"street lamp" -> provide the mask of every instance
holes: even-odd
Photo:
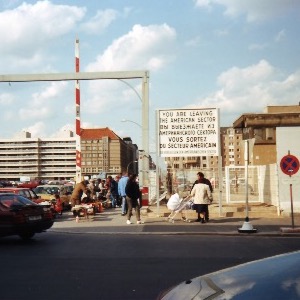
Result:
[[[134,161],[132,161],[128,163],[127,168],[127,175],[129,172],[129,168],[131,164],[139,162],[136,160]]]
[[[142,88],[142,98],[133,86],[126,81],[119,78],[118,79],[132,89],[138,98],[141,102],[142,106],[142,125],[139,124],[132,121],[132,123],[134,123],[140,127],[141,127],[142,133],[142,149],[147,153],[149,153],[149,75],[148,71],[145,77],[143,77]],[[149,178],[147,173],[146,172],[141,181],[143,187],[149,186]],[[141,163],[143,169],[147,171],[149,170],[149,165],[147,165],[147,160],[143,159]]]
[[[135,124],[141,128],[143,127],[138,123],[134,121],[126,119],[122,119],[121,122],[130,122]]]

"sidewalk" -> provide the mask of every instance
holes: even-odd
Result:
[[[102,213],[97,214],[86,219],[80,219],[77,224],[71,212],[64,212],[64,214],[56,219],[52,228],[47,231],[51,232],[70,233],[77,234],[84,233],[107,234],[142,234],[191,235],[200,235],[257,236],[300,236],[300,216],[294,217],[294,228],[292,228],[292,217],[264,218],[254,218],[249,220],[250,223],[257,232],[251,233],[238,232],[245,222],[245,218],[237,218],[223,217],[213,218],[207,223],[203,224],[195,222],[188,223],[181,220],[179,215],[173,224],[167,220],[166,216],[169,212],[165,206],[161,206],[158,212],[156,207],[151,207],[152,212],[142,213],[142,219],[145,223],[140,225],[136,224],[135,214],[131,217],[132,225],[126,225],[127,216],[121,216],[121,208],[107,209]]]

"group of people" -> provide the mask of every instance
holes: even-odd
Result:
[[[140,216],[141,198],[141,194],[136,174],[132,174],[128,176],[127,172],[125,170],[120,178],[118,175],[115,179],[110,176],[108,176],[106,180],[101,180],[97,183],[93,180],[89,181],[85,180],[75,185],[71,198],[72,207],[84,203],[92,202],[105,199],[110,200],[112,208],[121,207],[121,216],[127,216],[126,224],[132,224],[131,220],[133,208],[135,209],[137,224],[142,224]],[[86,197],[82,197],[85,193]]]
[[[121,206],[121,216],[127,216],[126,224],[132,224],[131,220],[133,207],[135,210],[137,224],[143,224],[140,217],[141,197],[141,193],[136,174],[128,175],[126,171],[124,171],[121,177],[112,178],[112,176],[108,176],[106,181],[101,179],[97,185],[93,180],[87,181],[83,181],[75,185],[71,198],[72,206],[73,207],[82,203],[91,202],[97,200],[101,200],[101,197],[111,200],[111,205],[113,208]],[[205,223],[209,221],[209,212],[208,207],[213,200],[212,191],[213,193],[213,188],[211,182],[205,178],[203,172],[197,172],[197,179],[194,183],[191,189],[190,195],[194,200],[193,208],[197,213],[198,217],[196,221],[197,222]],[[86,194],[86,198],[82,198],[84,193]]]

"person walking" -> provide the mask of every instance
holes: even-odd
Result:
[[[118,184],[110,175],[107,177],[108,181],[108,191],[110,192],[109,195],[109,199],[111,200],[111,204],[112,208],[116,208],[117,204],[118,188]]]
[[[132,215],[132,209],[135,208],[135,209],[137,224],[141,224],[145,223],[141,221],[140,216],[140,191],[139,186],[137,180],[137,176],[136,174],[132,174],[129,178],[126,185],[125,189],[127,206],[128,207],[127,216],[127,222],[126,222],[128,225],[133,223],[130,220],[130,219]]]
[[[126,194],[126,190],[125,192],[126,185],[128,181],[128,175],[127,171],[123,171],[122,173],[122,177],[120,179],[118,183],[118,193],[121,198],[121,215],[124,216],[126,215],[127,211]]]
[[[194,185],[198,183],[202,182],[208,185],[211,192],[212,194],[213,192],[213,188],[211,183],[209,179],[205,178],[204,174],[202,172],[198,172],[197,175],[198,178],[197,179],[194,183],[192,187],[193,190]],[[208,222],[209,222],[209,209],[207,204],[207,211],[205,213],[205,221]]]
[[[192,189],[190,195],[195,198],[194,199],[194,208],[198,214],[198,218],[196,222],[206,223],[206,219],[205,216],[208,209],[208,206],[211,202],[213,198],[212,199],[212,194],[210,189],[208,185],[204,183],[204,179],[203,178],[199,178],[199,182],[195,184],[194,185]]]

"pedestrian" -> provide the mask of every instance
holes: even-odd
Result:
[[[106,192],[106,182],[103,178],[101,181],[100,179],[100,182],[98,186],[99,190],[99,192],[98,199],[101,200],[105,200]]]
[[[120,179],[118,183],[118,193],[122,200],[121,205],[121,215],[124,216],[126,215],[127,211],[126,194],[125,188],[128,180],[128,175],[127,171],[123,171],[122,173],[122,177]]]
[[[59,194],[55,194],[55,200],[54,207],[57,214],[62,215],[63,207],[62,202],[60,198],[60,195]]]
[[[126,200],[128,209],[127,214],[127,224],[132,224],[131,220],[130,219],[132,215],[132,211],[133,207],[135,209],[137,224],[141,224],[145,223],[140,219],[140,191],[139,186],[137,180],[137,175],[135,174],[131,174],[133,175],[130,175],[125,188],[126,196]]]
[[[88,188],[90,192],[90,197],[92,201],[93,199],[93,202],[96,198],[96,190],[95,181],[94,179],[90,179],[88,186],[87,184],[87,188]]]
[[[71,204],[73,208],[76,205],[80,205],[81,203],[81,199],[83,195],[83,193],[88,194],[88,189],[87,187],[88,181],[84,180],[75,185],[74,189],[71,196]]]
[[[208,206],[211,202],[213,200],[211,191],[209,187],[204,181],[203,177],[199,177],[198,183],[194,184],[190,195],[195,198],[194,199],[194,208],[198,214],[198,218],[197,218],[196,222],[206,223],[206,218],[205,216],[208,209]]]
[[[116,208],[117,204],[118,188],[118,184],[109,174],[108,178],[108,182],[107,182],[109,194],[109,199],[111,200],[111,204],[112,208]]]
[[[172,186],[172,173],[170,173],[170,170],[167,170],[166,181],[168,193],[170,195],[172,195],[173,191]]]
[[[115,177],[115,181],[117,185],[117,190],[116,201],[116,205],[117,207],[121,207],[122,203],[122,200],[119,194],[119,193],[118,189],[119,181],[121,177],[122,176],[118,175],[116,176]]]
[[[204,174],[202,172],[198,172],[197,175],[198,178],[197,179],[194,183],[192,187],[193,188],[195,184],[202,182],[208,185],[211,192],[212,194],[213,192],[213,188],[211,183],[209,179],[205,178]],[[205,214],[205,221],[208,222],[209,222],[209,209],[207,204],[207,210]]]

